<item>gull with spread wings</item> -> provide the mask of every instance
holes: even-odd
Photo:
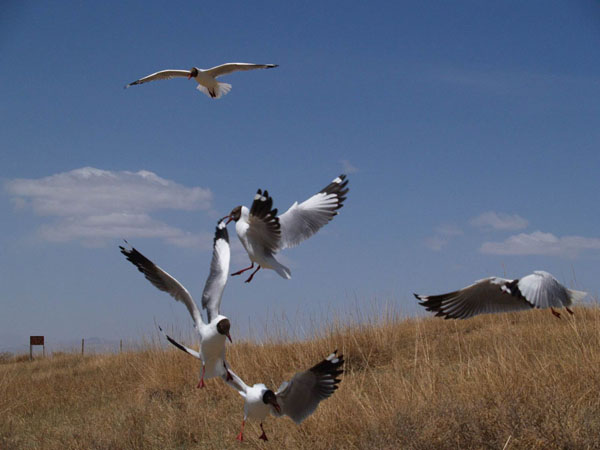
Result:
[[[216,78],[238,71],[246,71],[256,69],[267,69],[279,67],[275,64],[230,63],[226,63],[209,69],[201,69],[194,67],[189,70],[163,70],[139,79],[126,85],[125,88],[157,80],[165,80],[180,77],[189,79],[194,78],[198,84],[197,89],[212,98],[219,98],[227,94],[231,89],[231,84],[218,82]]]
[[[196,351],[180,344],[165,334],[166,338],[175,346],[202,361],[202,372],[198,387],[202,389],[205,385],[203,380],[219,376],[231,379],[225,358],[225,338],[231,340],[230,333],[230,320],[219,312],[223,292],[227,281],[230,259],[230,249],[228,233],[225,222],[221,220],[217,226],[214,238],[212,259],[208,278],[205,285],[202,297],[202,308],[206,309],[208,322],[204,322],[199,309],[187,289],[174,278],[134,248],[128,249],[120,246],[121,252],[131,263],[135,265],[156,288],[169,294],[176,300],[184,304],[192,317],[196,329],[200,337],[200,352]]]
[[[496,277],[491,277],[480,280],[471,285],[459,290],[445,294],[429,296],[414,294],[423,307],[446,319],[465,319],[481,314],[495,313],[524,310],[535,308],[549,308],[556,317],[560,318],[560,313],[553,309],[564,307],[570,314],[574,314],[569,306],[583,299],[588,293],[566,288],[555,279],[550,273],[543,271],[534,271],[534,273],[518,279],[513,280]]]
[[[244,418],[237,439],[243,442],[243,433],[246,420],[251,419],[260,421],[260,426],[262,433],[259,438],[265,441],[268,440],[263,427],[263,422],[269,412],[276,417],[288,416],[298,425],[314,412],[321,401],[331,396],[337,388],[341,380],[337,377],[343,373],[342,366],[344,362],[342,354],[338,356],[336,350],[316,365],[305,371],[296,373],[290,381],[283,382],[276,393],[269,389],[262,382],[251,386],[246,385],[242,379],[230,370],[231,379],[222,378],[244,398]]]
[[[296,202],[283,214],[277,217],[277,208],[273,209],[273,200],[267,191],[258,190],[255,196],[250,209],[245,206],[236,206],[229,215],[227,222],[235,221],[236,232],[251,261],[251,266],[232,274],[233,277],[253,268],[255,262],[259,265],[246,281],[250,283],[259,268],[274,269],[282,278],[291,279],[291,270],[276,260],[274,254],[283,249],[296,246],[313,235],[336,216],[342,207],[348,192],[346,175],[342,174],[336,178],[323,189],[300,204]]]

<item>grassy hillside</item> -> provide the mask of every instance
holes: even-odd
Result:
[[[258,423],[247,423],[244,444],[235,440],[242,417],[242,398],[218,379],[208,380],[206,389],[196,389],[199,362],[176,350],[156,348],[117,355],[60,355],[31,362],[7,362],[0,365],[0,449],[175,449],[280,448],[298,449],[449,448],[600,448],[600,308],[576,308],[576,315],[558,320],[547,311],[479,317],[468,321],[446,321],[438,319],[407,320],[391,317],[363,326],[337,327],[308,342],[237,343],[228,348],[228,358],[235,371],[248,383],[263,381],[273,389],[299,369],[309,367],[337,347],[347,359],[342,387],[299,427],[287,419],[268,418],[265,425],[270,442],[258,441]]]

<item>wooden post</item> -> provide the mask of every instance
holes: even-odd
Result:
[[[45,359],[45,345],[43,345],[43,356]]]
[[[45,345],[44,336],[30,336],[30,361],[34,360],[33,359],[33,355],[32,348],[35,345],[39,345],[43,346],[43,356],[45,356]]]
[[[122,339],[120,339],[120,353],[122,353],[123,345]]]
[[[81,343],[81,355],[84,356],[84,338],[82,338]]]

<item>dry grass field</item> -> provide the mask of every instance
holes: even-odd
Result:
[[[274,337],[261,344],[240,342],[228,347],[228,358],[235,371],[249,383],[263,381],[273,389],[299,369],[308,367],[337,347],[347,359],[342,387],[299,427],[287,419],[268,418],[265,425],[270,442],[258,441],[258,423],[248,423],[243,444],[235,440],[242,417],[242,398],[218,379],[208,380],[206,389],[196,389],[199,362],[174,349],[148,345],[148,350],[112,355],[79,356],[66,354],[30,361],[0,363],[0,449],[197,449],[250,448],[321,449],[385,449],[480,448],[501,449],[600,448],[600,308],[576,308],[574,317],[554,318],[548,310],[480,317],[466,321],[446,321],[438,319],[402,319],[392,314],[361,326],[333,326],[311,341],[288,342]]]

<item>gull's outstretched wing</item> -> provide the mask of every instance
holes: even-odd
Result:
[[[280,226],[277,216],[277,209],[272,209],[273,201],[266,190],[263,192],[259,189],[255,196],[249,213],[247,237],[251,241],[264,248],[267,253],[275,253],[279,247],[281,235]]]
[[[276,393],[277,401],[282,411],[279,413],[273,408],[271,408],[271,413],[276,416],[287,415],[298,424],[314,412],[321,401],[331,396],[338,387],[338,384],[341,380],[337,377],[344,371],[340,368],[344,364],[343,355],[337,355],[337,349],[325,359],[308,370],[303,372],[296,373],[290,381],[282,384]]]
[[[278,218],[280,223],[281,231],[280,249],[292,247],[297,245],[314,234],[336,216],[339,210],[342,206],[348,192],[346,175],[342,174],[334,180],[319,192],[303,202],[299,204],[296,202],[283,214]]]
[[[219,315],[220,305],[223,293],[227,280],[230,262],[230,249],[228,232],[225,221],[221,219],[216,228],[213,244],[213,251],[209,275],[205,285],[202,297],[202,307],[207,310],[208,320],[209,323]]]
[[[194,350],[183,345],[176,341],[164,332],[160,326],[159,325],[159,329],[161,332],[170,343],[177,348],[187,353],[196,358],[201,360],[202,359],[200,353]]]
[[[203,322],[199,311],[196,304],[186,288],[173,277],[159,267],[134,248],[129,249],[119,246],[121,253],[145,275],[146,279],[150,281],[156,288],[169,294],[176,300],[182,302],[187,308],[198,330]]]
[[[143,84],[149,82],[157,80],[166,80],[179,77],[186,77],[190,76],[191,72],[187,70],[164,70],[149,75],[139,79],[126,85],[125,88],[127,88],[133,85]]]
[[[221,76],[229,74],[236,71],[245,71],[257,69],[268,69],[278,67],[278,65],[274,64],[264,64],[242,63],[226,63],[203,71],[215,78]]]

